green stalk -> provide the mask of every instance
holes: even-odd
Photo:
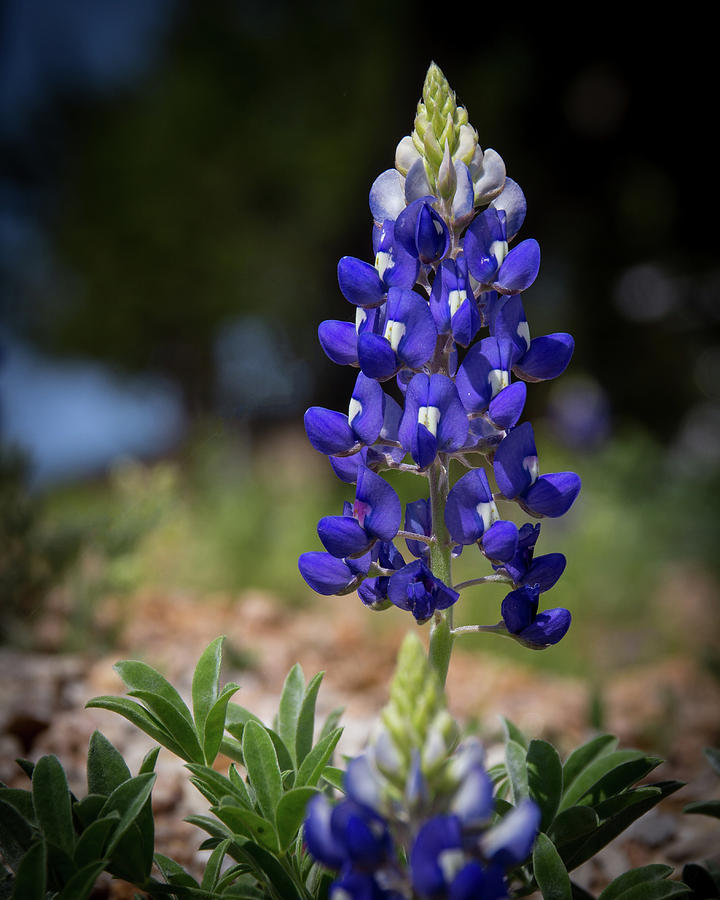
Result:
[[[451,547],[444,517],[445,506],[449,490],[449,485],[446,455],[441,454],[432,465],[428,474],[429,480],[434,542],[430,549],[430,567],[434,575],[450,587],[452,586],[451,565]],[[454,638],[452,632],[453,607],[435,613],[431,629],[428,654],[429,661],[436,671],[443,687],[446,680]]]

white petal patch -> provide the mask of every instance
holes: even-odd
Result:
[[[489,372],[488,380],[491,387],[492,397],[496,396],[500,391],[509,386],[510,380],[509,374],[506,370],[494,369]]]
[[[531,478],[531,484],[535,483],[539,475],[539,462],[537,456],[528,456],[523,459],[522,466],[529,474]]]
[[[476,507],[476,511],[483,523],[484,532],[488,530],[488,529],[499,517],[498,511],[495,503],[491,501],[489,502],[480,502]]]
[[[437,428],[440,418],[440,411],[437,407],[431,406],[423,406],[418,409],[418,424],[424,425],[433,436],[437,436]]]
[[[363,408],[361,402],[352,396],[349,405],[348,422],[351,426],[356,417],[362,413]]]
[[[450,884],[461,869],[462,869],[466,862],[464,852],[459,848],[454,848],[441,851],[438,855],[437,860],[446,883]]]
[[[526,348],[529,349],[531,342],[529,325],[527,321],[522,321],[518,323],[516,331],[517,335],[523,340],[526,345]]]
[[[496,240],[491,243],[489,250],[489,255],[494,256],[497,261],[497,265],[500,266],[508,253],[508,242]]]
[[[393,320],[388,320],[385,327],[384,336],[389,342],[394,352],[397,352],[399,343],[406,331],[406,327],[405,323]]]
[[[464,290],[461,291],[457,290],[449,291],[448,300],[451,318],[453,317],[467,297],[467,292]]]
[[[394,268],[394,263],[392,251],[379,251],[376,255],[375,262],[375,266],[378,272],[379,277],[382,279],[386,270]]]
[[[439,236],[443,234],[443,227],[440,221],[433,219],[434,226],[437,234]]]
[[[367,318],[367,314],[366,310],[362,307],[357,307],[356,312],[356,332],[360,333],[359,332],[360,328]]]

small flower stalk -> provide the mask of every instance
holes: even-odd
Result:
[[[430,660],[443,683],[455,635],[481,631],[502,634],[536,650],[558,643],[570,627],[571,615],[566,609],[542,609],[540,596],[557,582],[566,564],[562,553],[533,556],[541,526],[528,523],[517,528],[504,511],[511,502],[532,519],[564,516],[578,495],[581,479],[573,472],[542,474],[531,423],[521,422],[529,383],[556,378],[567,368],[575,346],[572,336],[562,332],[532,338],[522,298],[540,272],[540,247],[534,238],[516,239],[525,219],[526,201],[520,186],[507,176],[503,159],[491,148],[482,149],[477,133],[437,64],[428,69],[412,132],[398,143],[394,167],[380,174],[369,191],[374,262],[343,256],[338,265],[338,288],[354,313],[347,320],[327,320],[319,326],[319,343],[332,362],[359,370],[346,412],[313,407],[305,413],[306,432],[314,448],[327,456],[336,476],[356,490],[341,514],[322,518],[317,531],[324,550],[302,554],[298,566],[309,587],[324,595],[358,592],[362,602],[376,612],[394,606],[410,613],[418,624],[431,623]],[[453,608],[465,587],[501,581],[509,587],[497,623],[453,629]],[[485,574],[458,585],[452,580],[452,559],[473,544],[488,567]],[[427,485],[403,510],[398,495],[382,473],[394,471],[415,472]]]

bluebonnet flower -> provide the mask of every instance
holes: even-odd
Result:
[[[499,514],[496,502],[509,500],[534,517],[559,517],[569,510],[581,486],[577,474],[568,472],[540,475],[532,425],[520,422],[525,410],[527,383],[555,378],[567,368],[575,346],[571,335],[559,332],[531,338],[522,293],[532,287],[540,268],[540,247],[533,238],[517,239],[528,209],[523,190],[508,175],[498,152],[480,147],[478,135],[437,66],[428,70],[412,133],[399,141],[393,168],[379,174],[369,193],[374,263],[345,255],[338,264],[339,291],[356,309],[355,321],[325,320],[317,331],[322,348],[333,362],[359,368],[347,413],[313,407],[304,416],[308,437],[343,482],[357,485],[355,504],[345,503],[342,516],[325,516],[317,529],[327,553],[304,554],[299,565],[307,583],[322,593],[359,591],[361,601],[376,610],[395,605],[423,622],[440,612],[449,622],[457,594],[449,575],[452,557],[476,543],[495,573],[463,584],[502,580],[523,591],[523,617],[516,600],[507,602],[503,627],[530,643],[551,643],[562,630],[564,613],[539,613],[528,592],[549,590],[566,565],[562,553],[533,557],[537,533],[529,525],[519,529]],[[430,496],[407,504],[402,535],[414,560],[407,564],[393,542],[404,516],[397,494],[379,473],[388,470],[413,471],[428,478]],[[486,473],[471,464],[482,453],[493,470],[499,491],[494,496]],[[470,469],[452,488],[450,462],[453,457]]]
[[[559,642],[569,629],[572,618],[568,610],[561,608],[550,609],[539,613],[538,609],[540,589],[537,585],[531,586],[525,585],[506,595],[502,603],[501,612],[504,624],[509,634],[519,642],[533,649],[543,649]]]

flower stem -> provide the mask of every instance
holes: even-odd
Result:
[[[448,586],[452,584],[451,567],[451,549],[448,532],[445,523],[444,514],[449,488],[447,458],[442,453],[434,462],[428,471],[434,542],[430,546],[430,563],[433,574]],[[453,618],[453,608],[442,611],[436,611],[431,628],[428,656],[439,677],[441,684],[445,685],[454,639],[452,632]]]

